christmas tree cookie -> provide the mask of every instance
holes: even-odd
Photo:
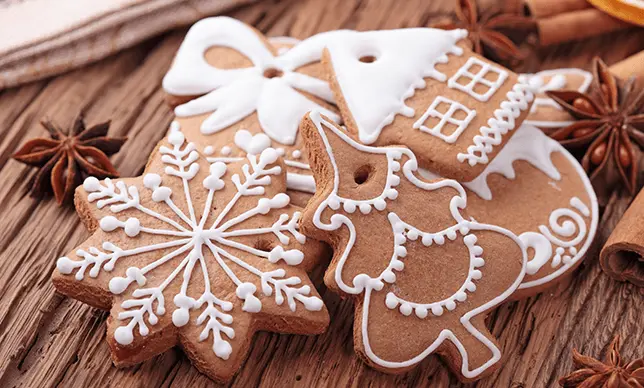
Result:
[[[307,147],[318,190],[305,209],[301,223],[305,234],[327,241],[334,249],[334,256],[325,277],[326,284],[332,289],[356,300],[354,332],[355,350],[369,365],[386,372],[402,372],[412,368],[432,353],[439,354],[462,380],[473,380],[489,374],[499,366],[502,350],[484,324],[485,317],[492,309],[508,299],[520,285],[526,271],[526,251],[516,236],[506,229],[473,221],[467,213],[468,199],[465,191],[457,181],[444,179],[428,182],[419,177],[417,160],[409,149],[400,147],[373,147],[360,144],[316,111],[304,119],[301,128]]]

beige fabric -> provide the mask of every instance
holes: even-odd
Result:
[[[6,0],[0,2],[0,89],[10,87],[64,72],[98,60],[167,30],[189,24],[203,17],[223,12],[237,5],[248,3],[254,0],[94,0],[90,1],[72,0],[26,0],[18,1]]]

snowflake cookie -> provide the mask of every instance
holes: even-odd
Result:
[[[226,17],[213,17],[201,20],[191,27],[177,53],[174,61],[163,81],[163,88],[171,97],[177,121],[184,127],[187,138],[196,143],[211,161],[232,162],[251,154],[257,154],[267,147],[274,147],[283,158],[288,170],[287,179],[288,189],[314,194],[315,188],[303,143],[298,135],[298,125],[303,116],[315,108],[335,120],[340,120],[335,111],[333,95],[325,79],[320,60],[324,46],[334,37],[344,32],[338,31],[319,34],[300,42],[282,39],[271,42],[255,29],[239,21]]]
[[[526,271],[526,251],[517,236],[502,228],[473,221],[466,213],[467,196],[462,186],[453,180],[424,181],[417,176],[418,162],[410,149],[398,147],[373,147],[360,144],[318,113],[313,112],[304,119],[301,130],[311,155],[312,169],[319,191],[305,208],[301,225],[306,234],[331,243],[335,254],[324,280],[331,289],[356,299],[354,340],[356,351],[369,365],[386,372],[401,372],[412,368],[432,353],[439,354],[462,380],[474,380],[492,372],[499,366],[501,351],[494,337],[487,329],[484,320],[491,310],[508,299],[519,286]]]
[[[248,351],[253,333],[258,330],[292,333],[312,334],[324,331],[329,321],[328,312],[306,273],[322,258],[324,249],[321,243],[306,238],[297,227],[302,212],[291,204],[286,191],[285,165],[272,147],[233,163],[209,163],[177,128],[154,151],[143,177],[102,181],[89,177],[76,192],[76,203],[79,215],[94,234],[76,249],[58,260],[53,280],[58,291],[96,307],[111,310],[106,333],[116,366],[127,366],[146,360],[179,344],[197,368],[215,380],[226,381],[238,370]]]

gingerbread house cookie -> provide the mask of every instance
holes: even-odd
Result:
[[[427,28],[414,28],[397,30],[364,32],[345,32],[342,39],[328,43],[324,58],[330,75],[330,82],[347,127],[362,143],[371,145],[404,144],[409,146],[421,163],[449,178],[468,181],[479,175],[509,140],[529,112],[536,88],[528,82],[528,78],[519,76],[506,69],[471,52],[464,41],[468,31],[462,30],[447,31]]]

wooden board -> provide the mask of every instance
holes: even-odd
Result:
[[[105,313],[56,294],[50,280],[56,259],[89,236],[71,207],[58,208],[52,199],[41,201],[26,196],[28,181],[35,171],[10,159],[10,155],[27,139],[46,133],[37,123],[45,116],[67,126],[81,108],[86,110],[89,124],[112,119],[111,133],[131,138],[113,160],[124,177],[140,174],[155,143],[162,138],[173,116],[164,102],[160,82],[186,30],[172,32],[90,66],[59,77],[0,92],[0,294],[0,387],[100,387],[104,386],[197,387],[214,385],[211,381],[197,372],[178,349],[171,351],[136,367],[120,370],[112,366],[105,340]],[[569,281],[530,299],[504,305],[488,320],[494,334],[498,336],[506,356],[505,367],[475,385],[479,387],[540,387],[556,385],[557,378],[573,370],[570,355],[572,347],[598,357],[616,333],[623,334],[623,358],[628,359],[644,355],[644,295],[640,289],[613,281],[599,270],[597,253],[628,204],[628,199],[616,194],[602,215],[597,239],[585,262]],[[354,354],[352,335],[353,305],[322,289],[322,293],[333,318],[328,333],[314,338],[264,333],[257,335],[249,359],[230,385],[239,387],[264,386],[459,386],[436,357],[430,357],[419,367],[404,375],[388,376],[367,368]],[[427,25],[452,11],[453,0],[328,0],[268,1],[234,11],[230,15],[253,25],[270,36],[286,35],[304,38],[321,31],[343,28],[363,30]],[[633,29],[577,43],[568,44],[541,51],[541,69],[570,66],[588,68],[592,57],[599,54],[610,64],[644,48],[644,31]],[[491,6],[492,0],[482,2],[482,8]]]

